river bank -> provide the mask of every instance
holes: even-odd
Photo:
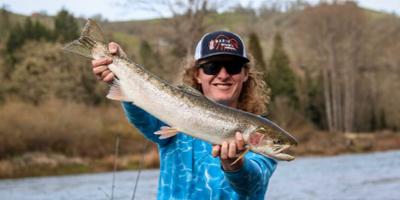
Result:
[[[277,169],[270,180],[265,199],[272,200],[284,199],[289,200],[305,199],[309,200],[364,199],[398,199],[398,192],[400,188],[400,160],[395,158],[400,158],[400,150],[360,154],[353,154],[334,156],[299,158],[292,162],[279,162]],[[55,199],[90,199],[109,200],[112,194],[111,189],[113,185],[113,173],[98,173],[77,175],[42,177],[0,180],[0,196],[4,199],[32,200]],[[157,193],[159,170],[155,169],[142,170],[137,188],[135,199],[156,199]],[[116,172],[114,186],[113,199],[131,199],[138,171],[136,170]]]

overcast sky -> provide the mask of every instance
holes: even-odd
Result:
[[[54,15],[64,7],[65,9],[74,14],[75,17],[90,17],[97,14],[101,14],[103,18],[106,18],[110,21],[115,21],[138,20],[144,19],[157,18],[157,15],[152,12],[147,12],[141,11],[132,7],[125,7],[117,2],[124,2],[130,0],[118,0],[120,1],[112,0],[0,0],[0,6],[7,5],[9,10],[15,13],[26,15],[29,15],[34,12],[46,11],[48,15]],[[379,11],[383,11],[391,13],[394,12],[400,15],[400,0],[358,0],[359,6]],[[254,6],[258,5],[264,0],[240,0],[242,5],[246,6],[250,3]],[[307,0],[313,4],[320,0]]]

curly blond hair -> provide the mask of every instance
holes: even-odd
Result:
[[[252,56],[249,56],[250,62],[246,64],[245,68],[249,69],[249,75],[248,80],[244,83],[240,97],[239,95],[238,109],[251,113],[258,115],[267,115],[267,109],[266,104],[270,103],[269,90],[266,86],[266,83],[261,79],[262,73],[256,70],[254,66],[254,60]],[[194,74],[198,71],[199,61],[197,61],[192,57],[188,57],[181,63],[181,71],[179,75],[178,82],[175,84],[179,84],[182,82],[187,84],[194,88],[203,93],[201,84],[198,84]]]

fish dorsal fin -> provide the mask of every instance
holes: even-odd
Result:
[[[89,19],[88,20],[88,21],[84,28],[84,29],[80,38],[74,41],[67,46],[63,48],[62,49],[88,58],[93,60],[94,59],[92,53],[92,51],[96,43],[101,43],[105,46],[108,46],[108,41],[104,35],[103,34],[101,30],[93,20]]]
[[[178,84],[178,88],[185,92],[199,97],[203,97],[205,98],[204,94],[203,94],[199,91],[195,89],[189,85],[185,83],[182,82],[179,86]]]

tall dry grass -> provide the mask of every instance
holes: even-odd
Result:
[[[114,102],[96,107],[74,102],[52,98],[36,106],[25,102],[8,98],[6,102],[0,106],[0,178],[10,178],[32,176],[39,176],[91,172],[112,171],[114,163],[114,158],[117,136],[120,136],[118,169],[137,169],[145,143],[145,139],[128,121],[119,102]],[[154,143],[150,143],[145,157],[144,168],[153,168],[159,166],[157,147]]]
[[[144,138],[128,121],[125,116],[121,107],[118,102],[112,103],[111,105],[95,107],[61,100],[53,98],[36,106],[18,101],[9,101],[5,104],[0,106],[0,158],[4,158],[16,156],[29,152],[61,153],[68,156],[76,156],[96,158],[100,158],[115,152],[116,135],[121,137],[120,154],[128,154],[142,151],[144,144]]]

